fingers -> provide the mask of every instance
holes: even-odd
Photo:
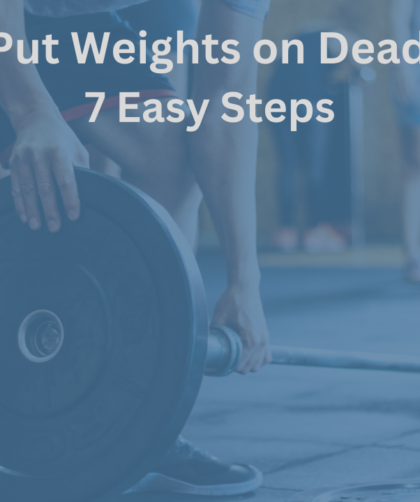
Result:
[[[14,202],[15,208],[19,216],[23,223],[27,223],[28,219],[25,205],[22,194],[19,175],[18,170],[12,167],[10,170],[12,189],[12,194]]]
[[[264,365],[266,365],[271,364],[273,360],[272,351],[270,346],[267,346],[266,353],[265,351]]]
[[[25,223],[29,223],[31,230],[37,230],[41,228],[42,223],[39,205],[40,200],[44,212],[48,227],[51,232],[57,232],[60,228],[61,224],[61,220],[56,201],[55,185],[51,173],[50,167],[40,159],[32,162],[22,161],[17,158],[13,160],[11,168],[12,194],[14,199],[16,209],[21,219]]]
[[[253,333],[241,331],[238,330],[238,333],[242,341],[243,345],[243,353],[241,362],[238,367],[237,372],[243,375],[249,374],[255,365],[257,353],[256,342],[253,336]]]
[[[253,365],[253,362],[251,358],[253,353],[249,351],[244,349],[243,356],[240,364],[238,367],[237,372],[243,375],[247,375],[250,372]]]
[[[18,161],[14,164],[12,179],[12,192],[14,196],[15,204],[20,215],[24,206],[25,210],[26,220],[32,230],[38,230],[41,226],[41,219],[38,205],[37,186],[31,165],[27,162],[22,162]]]
[[[262,368],[264,367],[265,363],[264,363],[266,355],[266,352],[264,348],[260,353],[254,365],[251,370],[251,372],[257,372]]]
[[[241,336],[242,340],[247,340],[249,341],[244,343],[244,348],[243,357],[237,371],[239,373],[245,375],[251,372],[257,372],[264,366],[272,361],[271,352],[268,342],[268,335],[260,336],[256,337],[252,334],[248,334],[245,336]]]
[[[61,219],[57,204],[55,184],[49,166],[38,164],[34,168],[37,184],[37,189],[44,213],[48,228],[49,228],[50,232],[57,232],[61,226]]]
[[[53,165],[53,171],[64,205],[68,218],[72,221],[76,221],[80,216],[80,202],[75,174],[74,166],[90,169],[89,152],[80,144],[76,151],[72,162],[69,156],[56,155]]]
[[[68,218],[72,221],[74,221],[78,219],[80,215],[80,203],[77,186],[73,165],[69,162],[63,159],[64,160],[57,160],[53,165],[53,171],[57,185],[61,195]]]
[[[11,161],[11,171],[12,193],[16,210],[22,222],[29,223],[31,230],[38,230],[42,224],[39,201],[42,207],[48,227],[51,232],[57,232],[61,226],[61,218],[57,203],[57,186],[63,200],[68,218],[73,221],[77,220],[80,215],[80,203],[74,169],[71,161],[67,155],[63,156],[55,155],[50,163],[47,156],[35,159],[33,153],[29,155],[26,151],[25,155],[16,155]],[[86,152],[86,159],[82,154],[77,165],[88,166],[88,157]]]

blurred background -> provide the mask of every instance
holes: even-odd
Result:
[[[396,114],[390,88],[390,65],[381,65],[375,60],[371,65],[344,69],[341,75],[331,76],[332,83],[318,99],[329,98],[335,102],[336,119],[330,124],[320,126],[329,130],[325,156],[327,183],[331,186],[330,194],[329,223],[334,223],[348,238],[352,247],[368,246],[382,252],[381,259],[403,263],[400,251],[401,239],[402,155]],[[391,1],[368,0],[274,0],[265,27],[264,37],[274,41],[281,47],[281,39],[291,40],[311,31],[338,31],[356,39],[366,38],[375,43],[393,36],[390,18]],[[281,171],[288,169],[280,143],[266,121],[261,127],[257,185],[259,244],[262,252],[279,251],[275,243],[276,231],[282,224]],[[295,190],[295,219],[301,235],[305,225],[305,175],[307,159],[301,159]],[[217,246],[217,240],[205,207],[201,219],[201,247]],[[276,72],[276,64],[260,66],[259,97],[266,97]],[[284,64],[280,70],[281,78],[288,78],[291,68]],[[314,57],[310,52],[310,38],[305,44],[306,61]],[[303,137],[306,129],[303,125],[296,134]],[[304,149],[308,149],[303,138],[299,138]],[[282,99],[283,93],[277,92],[277,97]],[[295,260],[287,257],[286,262],[291,263]]]

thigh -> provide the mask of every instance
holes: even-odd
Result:
[[[139,187],[158,201],[171,211],[195,184],[195,178],[187,160],[187,149],[185,124],[159,123],[120,123],[118,109],[112,109],[100,113],[95,123],[89,123],[87,116],[69,123],[77,134],[84,142],[89,143],[121,167],[123,179]],[[138,112],[141,116],[145,106],[140,103]]]
[[[180,164],[180,160],[185,160],[186,152],[186,137],[185,124],[174,124],[169,122],[161,123],[147,123],[143,121],[136,123],[120,123],[119,118],[119,109],[101,111],[95,123],[90,123],[88,117],[83,117],[69,123],[81,140],[94,146],[121,166],[125,175],[147,173],[152,170],[157,176],[174,170],[172,166]],[[142,102],[136,115],[141,116],[146,108]],[[166,100],[162,100],[164,109]]]
[[[87,144],[86,148],[89,154],[90,168],[95,171],[117,178],[121,178],[121,167],[97,149],[91,144]]]

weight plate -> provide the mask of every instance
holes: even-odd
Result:
[[[378,483],[366,485],[353,485],[335,489],[310,491],[296,496],[291,502],[387,502],[418,502],[420,499],[420,481],[408,482],[400,482]]]
[[[49,234],[44,223],[42,230],[34,233],[21,223],[14,210],[9,178],[0,183],[0,498],[9,502],[28,500],[47,502],[90,501],[104,493],[121,493],[139,481],[176,439],[188,417],[198,392],[204,370],[207,340],[207,309],[202,282],[194,256],[167,212],[145,195],[116,180],[90,171],[78,169],[76,173],[82,205],[82,217],[74,224],[63,217],[63,228],[58,234]]]

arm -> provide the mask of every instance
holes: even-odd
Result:
[[[33,231],[41,227],[41,216],[38,204],[38,195],[41,202],[46,220],[51,231],[56,231],[60,228],[61,222],[56,203],[55,184],[59,187],[69,218],[75,221],[79,216],[80,208],[73,166],[88,167],[88,156],[86,151],[62,117],[53,100],[47,91],[34,65],[21,65],[17,60],[15,52],[0,53],[0,104],[8,115],[15,130],[17,138],[10,164],[13,192],[16,209],[23,222],[28,222]],[[11,35],[15,46],[18,39],[26,40],[24,21],[24,13],[23,0],[0,0],[0,31]]]
[[[405,42],[411,38],[410,26],[414,5],[414,0],[393,0],[391,11],[391,24],[393,32],[393,36],[398,45],[401,50]],[[397,98],[403,102],[409,102],[416,90],[417,84],[410,66],[402,60],[400,65],[396,67],[396,88]]]
[[[198,104],[204,99],[211,100],[206,118],[199,130],[190,136],[190,148],[194,170],[215,225],[226,261],[228,284],[227,289],[217,305],[213,322],[231,327],[239,333],[244,344],[244,356],[239,370],[243,373],[255,371],[272,360],[268,345],[269,339],[259,293],[260,274],[257,260],[256,241],[256,214],[255,185],[258,138],[257,126],[246,118],[241,123],[229,124],[220,119],[226,111],[222,105],[222,96],[227,92],[234,91],[242,93],[246,98],[256,92],[257,64],[253,57],[253,45],[261,38],[263,22],[237,12],[214,0],[206,0],[203,5],[198,40],[210,33],[218,40],[233,39],[240,41],[241,62],[233,66],[221,64],[217,65],[200,64],[196,71],[193,96]]]

